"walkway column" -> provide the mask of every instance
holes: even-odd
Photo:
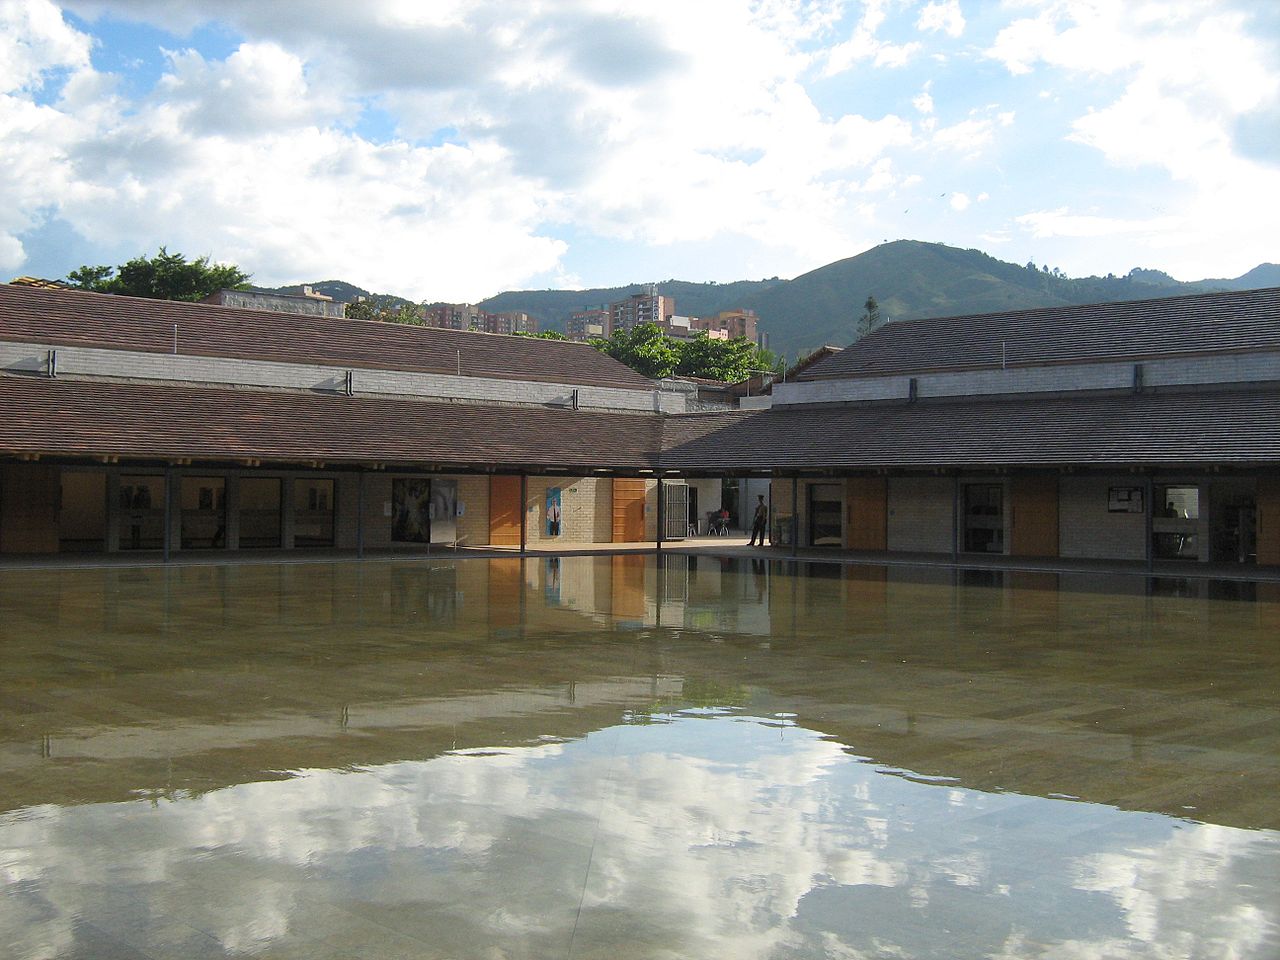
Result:
[[[357,468],[357,500],[356,523],[356,540],[357,558],[362,560],[364,553],[364,512],[365,490],[365,473],[363,469]]]
[[[520,476],[520,555],[525,555],[527,550],[527,476],[523,471]]]
[[[1145,521],[1146,535],[1145,552],[1146,568],[1149,573],[1153,570],[1154,553],[1153,546],[1153,521],[1155,509],[1154,498],[1154,482],[1148,475],[1145,479]]]
[[[792,496],[791,500],[792,520],[792,557],[798,556],[799,525],[798,506],[799,475],[792,477]]]
[[[663,479],[659,476],[657,482],[657,508],[656,515],[657,519],[656,542],[656,549],[659,553],[662,548],[665,520],[665,491]]]
[[[164,527],[162,540],[163,550],[163,562],[169,563],[171,555],[173,519],[173,482],[172,467],[165,466],[163,488],[164,502]]]

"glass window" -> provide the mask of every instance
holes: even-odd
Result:
[[[219,477],[182,477],[180,489],[181,529],[180,541],[182,549],[218,549],[226,547],[226,480]]]
[[[296,479],[294,489],[294,546],[299,547],[331,547],[335,545],[334,532],[335,527],[336,491],[335,481],[331,479],[308,479]]]
[[[120,478],[119,496],[120,524],[119,549],[124,550],[162,549],[164,545],[164,477],[160,475],[125,475]]]
[[[239,547],[244,548],[269,548],[281,546],[281,481],[277,478],[255,478],[242,478],[239,489]]]

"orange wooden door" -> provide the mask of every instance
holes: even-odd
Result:
[[[614,542],[639,542],[644,539],[645,527],[644,509],[646,494],[646,481],[642,479],[613,479],[613,525],[612,538]]]
[[[847,548],[853,550],[882,551],[887,549],[887,479],[883,477],[849,477],[846,484],[847,521],[846,528],[848,541]]]
[[[489,502],[490,506],[489,527],[490,545],[519,546],[521,541],[521,482],[519,477],[494,475],[490,479]]]
[[[1010,484],[1010,556],[1057,557],[1059,550],[1059,515],[1058,482],[1056,477],[1014,477]]]

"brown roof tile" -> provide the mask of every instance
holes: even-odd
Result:
[[[179,354],[384,369],[647,390],[655,383],[587,344],[364,321],[273,313],[215,306],[0,284],[0,340],[101,347],[159,353],[174,353],[175,327]]]
[[[0,452],[80,456],[112,455],[127,458],[260,459],[266,461],[384,462],[410,464],[638,469],[654,467],[662,420],[652,415],[424,402],[409,400],[198,388],[0,375]]]
[[[1280,462],[1280,393],[1274,389],[1236,392],[1104,395],[851,405],[820,408],[780,407],[762,411],[667,417],[664,422],[663,469],[732,471],[837,468],[999,467],[1025,465],[1097,465],[1252,464]]]
[[[1137,361],[1171,356],[1280,349],[1280,288],[1257,290],[895,322],[884,326],[799,375],[800,380],[833,379],[1040,364],[1100,361]]]

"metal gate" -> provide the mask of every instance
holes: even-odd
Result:
[[[667,482],[663,484],[664,494],[664,523],[663,540],[682,540],[687,536],[690,524],[689,509],[689,486],[684,483]]]

